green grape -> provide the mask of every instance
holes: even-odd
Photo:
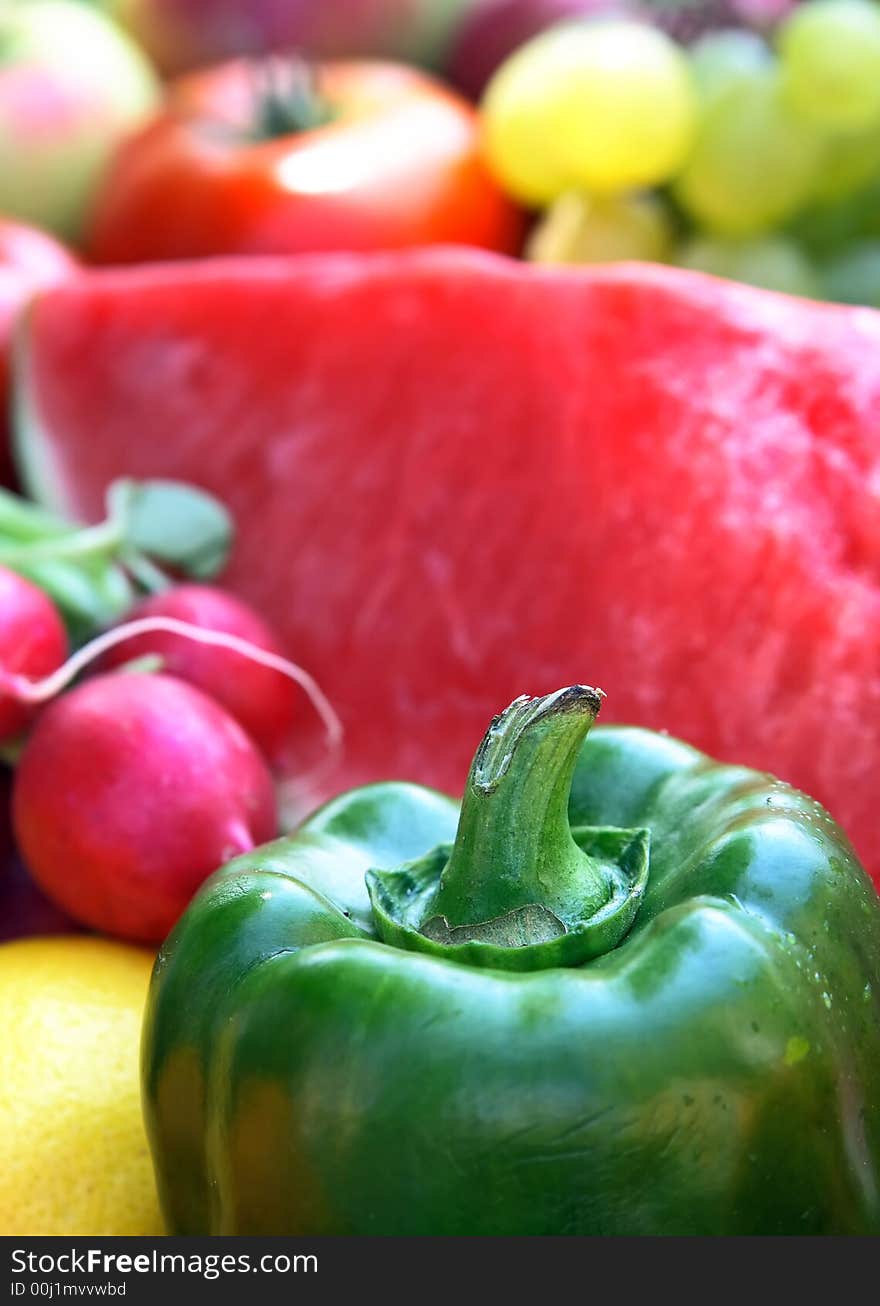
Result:
[[[829,299],[848,304],[863,305],[880,308],[880,240],[860,242],[829,262],[823,270],[822,282],[824,296]]]
[[[823,157],[818,179],[812,198],[821,203],[840,200],[858,192],[875,179],[880,178],[880,119],[873,122],[869,128],[854,132],[833,132],[826,136],[823,151]]]
[[[860,206],[850,201],[825,205],[809,208],[795,218],[786,228],[786,232],[802,244],[813,257],[824,258],[845,247],[862,234],[861,229],[862,210]]]
[[[774,68],[738,81],[705,107],[692,151],[673,188],[677,200],[692,218],[715,234],[737,237],[759,235],[786,221],[807,203],[820,175],[823,140],[789,112],[782,99]]]
[[[665,34],[637,21],[601,19],[553,27],[519,48],[493,75],[482,102],[483,139],[488,164],[507,191],[527,204],[544,204],[573,188],[609,195],[667,182],[677,172],[690,147],[695,128],[696,98],[690,67],[682,50]]]
[[[654,195],[638,195],[601,199],[570,191],[554,203],[532,232],[525,255],[531,261],[543,263],[579,263],[592,264],[631,260],[661,262],[667,259],[671,250],[671,227],[668,213],[661,201]]]
[[[771,290],[813,298],[819,297],[820,283],[813,265],[796,243],[789,238],[774,236],[758,240],[741,242],[697,236],[680,249],[676,261],[680,266]]]
[[[752,74],[760,73],[772,67],[775,57],[763,39],[756,33],[744,30],[732,29],[707,33],[689,49],[692,69],[698,93],[702,102],[708,104],[731,87],[749,80]]]
[[[826,260],[862,240],[880,237],[880,176],[867,187],[838,201],[812,205],[788,224],[788,233],[808,250],[811,256]]]
[[[781,26],[778,40],[786,99],[791,107],[807,121],[833,128],[857,129],[868,126],[880,113],[880,9],[868,0],[814,0],[798,7]]]

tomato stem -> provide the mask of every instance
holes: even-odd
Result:
[[[316,129],[331,122],[335,115],[330,106],[320,95],[315,67],[297,55],[281,59],[276,58],[251,62],[250,66],[256,110],[253,137],[259,141],[271,140]]]

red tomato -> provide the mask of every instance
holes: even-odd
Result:
[[[77,266],[69,252],[52,237],[35,228],[0,217],[0,482],[11,485],[12,472],[7,425],[9,404],[10,351],[14,320],[20,308],[35,291],[70,276]]]
[[[257,62],[237,61],[181,79],[171,88],[167,109],[121,148],[98,197],[91,224],[90,253],[99,262],[125,262],[238,253],[292,253],[323,250],[367,250],[440,243],[468,244],[514,253],[522,236],[522,217],[493,181],[481,156],[478,116],[462,98],[422,73],[400,65],[376,62],[341,62],[318,65],[309,76],[300,65],[278,58]],[[326,110],[324,125],[315,125],[315,107]]]

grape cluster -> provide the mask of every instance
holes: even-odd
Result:
[[[685,48],[662,31],[634,20],[603,19],[555,27],[521,48],[501,67],[487,89],[483,104],[487,154],[499,178],[523,203],[547,209],[533,232],[527,254],[538,261],[599,262],[622,258],[662,260],[787,292],[880,306],[880,5],[871,0],[808,0],[787,14],[765,37],[750,29],[710,31]]]

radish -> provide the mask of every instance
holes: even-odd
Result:
[[[67,653],[67,635],[59,613],[49,598],[38,587],[15,572],[0,565],[0,743],[7,743],[20,733],[34,714],[34,705],[23,700],[16,687],[19,677],[38,679],[53,671],[63,663]]]
[[[289,677],[264,664],[243,658],[239,652],[220,646],[199,642],[160,628],[119,643],[102,657],[101,666],[109,669],[149,655],[160,656],[163,670],[197,687],[220,703],[247,731],[271,763],[280,763],[295,717],[298,688]],[[232,635],[256,648],[282,656],[279,640],[252,607],[218,587],[193,584],[181,584],[145,599],[127,614],[127,621],[165,616],[201,629]]]
[[[157,944],[171,928],[204,878],[229,858],[275,836],[277,829],[276,804],[270,771],[248,735],[225,710],[193,686],[169,675],[110,673],[86,681],[52,701],[42,712],[20,756],[13,789],[13,824],[19,847],[31,874],[48,896],[78,921],[118,937]]]

